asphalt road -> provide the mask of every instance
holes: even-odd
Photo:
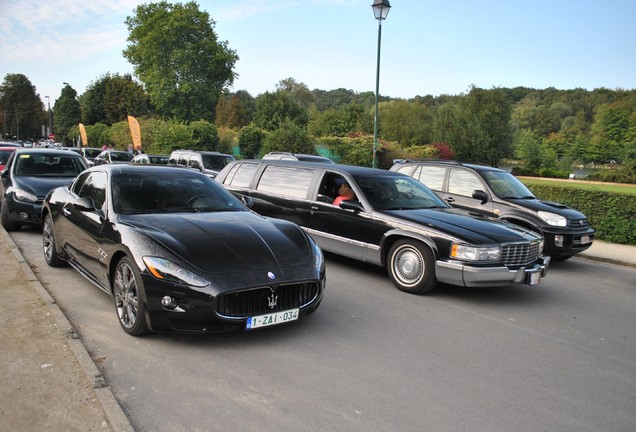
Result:
[[[327,255],[328,287],[324,301],[317,312],[300,321],[255,332],[197,336],[157,335],[141,338],[128,337],[119,327],[111,299],[69,268],[50,269],[43,260],[39,231],[23,231],[10,234],[29,263],[75,328],[137,431],[429,431],[636,431],[636,269],[597,263],[581,258],[554,264],[541,285],[478,289],[442,286],[427,296],[413,296],[396,290],[382,269]]]

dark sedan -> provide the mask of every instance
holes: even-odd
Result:
[[[86,162],[79,154],[65,150],[41,149],[34,148],[26,149],[21,148],[13,152],[8,161],[6,166],[0,174],[0,196],[2,200],[0,215],[2,226],[8,231],[19,229],[22,225],[41,226],[40,218],[43,200],[49,191],[57,187],[68,185],[81,172],[87,168]]]
[[[221,186],[201,173],[172,167],[128,164],[95,166],[82,173],[70,186],[52,191],[45,200],[42,216],[44,257],[49,265],[57,266],[67,262],[98,287],[112,295],[120,324],[128,334],[141,335],[151,331],[208,332],[258,328],[292,321],[315,310],[322,300],[325,283],[325,268],[322,253],[312,238],[296,225],[286,221],[259,216]]]

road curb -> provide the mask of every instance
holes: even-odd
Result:
[[[67,342],[80,367],[91,384],[93,389],[112,430],[116,432],[135,432],[133,428],[100,371],[73,327],[55,301],[37,277],[8,233],[2,228],[0,232],[4,241],[10,249],[30,283],[45,304],[61,330],[68,338]]]

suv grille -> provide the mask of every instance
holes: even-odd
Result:
[[[254,316],[302,307],[312,302],[317,296],[319,289],[318,284],[314,282],[308,282],[306,283],[293,284],[274,287],[263,287],[250,290],[223,294],[217,298],[217,312],[220,316],[232,318],[245,318],[249,316]],[[274,302],[275,299],[275,304],[272,308],[270,304]]]
[[[575,230],[580,229],[586,229],[589,227],[589,223],[587,219],[580,219],[576,220],[571,220],[570,223],[570,227]]]
[[[506,244],[502,246],[502,260],[506,266],[524,265],[532,262],[536,260],[540,253],[540,242],[536,241],[537,242],[514,244]]]

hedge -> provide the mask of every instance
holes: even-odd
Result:
[[[636,195],[587,190],[549,185],[533,185],[526,185],[536,196],[543,200],[563,203],[580,211],[586,215],[591,225],[596,231],[595,238],[604,241],[623,244],[636,245]]]

